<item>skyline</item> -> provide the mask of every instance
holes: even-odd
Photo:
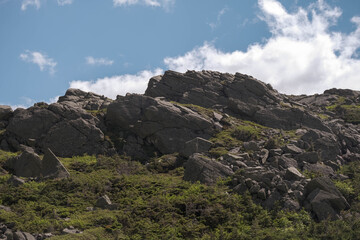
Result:
[[[356,1],[321,0],[315,1],[290,1],[260,0],[256,2],[248,0],[240,1],[210,1],[200,0],[195,2],[170,0],[118,0],[98,2],[94,0],[85,1],[75,0],[34,0],[10,1],[2,0],[0,4],[0,30],[3,37],[0,41],[0,104],[27,107],[38,101],[54,102],[58,96],[64,95],[66,89],[73,87],[107,96],[114,99],[118,94],[123,95],[129,92],[142,93],[146,90],[148,80],[153,76],[161,74],[168,69],[183,72],[187,70],[212,70],[232,73],[239,72],[251,75],[262,81],[269,83],[280,92],[290,94],[304,94],[321,93],[325,90],[333,87],[360,90],[360,82],[356,72],[360,67],[359,53],[360,41],[360,3]]]

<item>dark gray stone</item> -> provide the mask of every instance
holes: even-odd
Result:
[[[99,197],[96,202],[95,207],[105,209],[114,210],[118,207],[117,206],[116,204],[112,204],[111,200],[110,199],[107,195],[102,195],[104,196]]]
[[[41,160],[39,156],[35,153],[27,150],[18,156],[11,158],[7,160],[6,165],[9,168],[13,170],[15,175],[21,177],[36,177],[40,176],[41,172]]]
[[[198,137],[195,138],[185,143],[184,149],[181,151],[180,152],[181,155],[187,157],[191,156],[192,154],[197,153],[207,152],[210,148],[212,146],[212,142],[208,141],[208,140]]]
[[[285,149],[283,149],[285,153],[290,153],[294,155],[303,153],[304,151],[305,150],[301,149],[293,144],[288,144],[283,148]]]
[[[286,180],[294,181],[303,179],[304,178],[305,178],[297,169],[293,167],[288,167],[286,171],[285,176],[284,176]]]
[[[25,182],[26,181],[14,175],[12,175],[7,182],[7,183],[12,185],[16,187],[17,187],[24,184]]]
[[[317,163],[319,160],[319,156],[317,152],[305,152],[295,156],[295,159],[299,162],[307,162],[313,164]]]
[[[7,120],[8,120],[13,112],[11,107],[9,106],[4,105],[0,105],[0,121]]]
[[[41,173],[44,178],[58,178],[56,179],[66,178],[70,176],[69,172],[67,170],[61,162],[50,149],[46,149],[44,156],[41,162]]]
[[[194,182],[199,181],[202,183],[210,184],[214,184],[220,178],[224,178],[229,176],[233,174],[233,172],[228,166],[224,165],[217,161],[209,158],[203,155],[195,153],[189,159],[185,164],[184,180]]]

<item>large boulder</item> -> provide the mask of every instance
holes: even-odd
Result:
[[[184,180],[194,182],[199,181],[206,184],[214,184],[218,180],[233,175],[233,171],[227,166],[219,162],[199,153],[194,153],[189,159],[186,163],[185,166]]]
[[[155,97],[164,97],[167,99],[183,103],[190,103],[206,107],[213,107],[216,105],[231,106],[232,110],[240,112],[245,105],[240,103],[252,104],[252,106],[257,105],[263,106],[269,104],[275,104],[279,102],[282,96],[270,86],[250,76],[238,73],[234,75],[226,73],[221,73],[213,71],[188,71],[185,73],[180,73],[172,71],[166,71],[164,75],[155,77],[150,80],[145,95]],[[236,106],[238,102],[242,106]],[[230,105],[229,102],[235,102]]]
[[[117,100],[110,104],[107,111],[106,119],[108,126],[112,129],[118,129],[133,134],[138,137],[143,141],[150,143],[159,151],[164,154],[178,152],[184,147],[184,143],[197,137],[209,138],[214,131],[215,127],[212,120],[207,118],[192,110],[183,106],[162,100],[159,98],[154,98],[142,95],[134,94],[129,94],[124,97],[118,96]]]
[[[350,206],[346,199],[344,197],[329,178],[325,177],[319,177],[311,180],[305,187],[305,199],[304,206],[313,211],[316,216],[319,220],[323,220],[328,218],[333,219],[338,219],[340,211],[349,208]]]
[[[243,117],[252,120],[269,127],[285,129],[296,129],[303,126],[329,132],[331,130],[316,116],[311,114],[307,111],[303,110],[301,105],[289,100],[289,98],[280,94],[269,85],[262,82],[250,76],[238,73],[234,75],[226,73],[222,73],[211,71],[188,71],[185,73],[180,73],[172,71],[166,71],[164,75],[153,77],[149,82],[145,95],[153,97],[163,97],[169,100],[184,103],[194,104],[208,108],[214,108],[225,111],[230,114]]]
[[[337,137],[333,133],[321,131],[316,129],[311,129],[305,133],[301,138],[301,139],[313,148],[312,150],[319,152],[319,156],[323,161],[328,160],[336,160],[337,156],[341,155],[341,151],[339,142],[337,141]]]
[[[330,128],[326,124],[321,121],[321,119],[305,110],[298,108],[290,108],[278,106],[263,108],[256,112],[252,119],[261,124],[269,127],[289,130],[293,129],[297,129],[302,127],[306,127],[316,129],[327,132],[331,132]]]
[[[71,88],[66,91],[66,92],[64,96],[59,97],[58,102],[59,103],[63,104],[76,106],[87,110],[94,111],[95,111],[107,108],[107,107],[112,101],[112,100],[106,97],[90,92],[85,92],[81,90],[72,88]]]
[[[32,151],[28,149],[25,150],[25,151],[18,156],[8,159],[6,163],[6,167],[13,170],[15,175],[21,177],[39,177],[41,174],[41,159],[37,154]]]
[[[42,160],[41,165],[41,173],[43,177],[48,178],[66,178],[70,176],[69,172],[67,170],[61,162],[50,149],[46,149],[45,154]]]
[[[15,175],[19,177],[27,177],[58,178],[65,178],[69,176],[69,172],[67,170],[60,161],[49,148],[46,151],[42,160],[31,148],[26,148],[23,153],[18,156],[8,159],[6,163],[6,167],[13,170]]]
[[[55,103],[50,105],[44,104],[38,104],[27,109],[19,109],[15,110],[13,116],[9,121],[6,131],[6,141],[13,149],[19,151],[20,144],[29,145],[36,148],[38,151],[42,152],[49,148],[57,155],[63,157],[70,157],[74,155],[93,154],[106,153],[109,146],[104,139],[103,126],[100,120],[85,110],[75,105]]]
[[[0,121],[7,120],[8,120],[12,113],[13,112],[11,107],[9,106],[4,105],[0,105]]]

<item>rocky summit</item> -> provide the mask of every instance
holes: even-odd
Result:
[[[54,104],[38,103],[29,108],[12,110],[9,106],[0,106],[0,146],[3,155],[0,162],[1,194],[0,203],[9,217],[0,217],[0,239],[10,239],[17,234],[25,239],[41,239],[58,234],[87,234],[86,229],[94,226],[105,229],[111,235],[134,237],[131,223],[116,214],[141,214],[142,218],[159,222],[155,215],[160,213],[155,205],[127,211],[124,206],[135,205],[131,196],[145,198],[139,190],[161,194],[152,188],[162,185],[162,194],[171,194],[178,181],[187,186],[198,186],[215,191],[220,185],[225,189],[223,193],[234,202],[245,204],[245,198],[252,203],[245,208],[255,209],[252,204],[269,213],[268,218],[277,221],[285,218],[293,224],[300,224],[311,235],[321,233],[321,223],[331,224],[348,219],[359,224],[360,134],[360,92],[346,89],[330,89],[321,94],[296,96],[281,94],[270,86],[248,75],[222,73],[211,71],[189,71],[185,73],[167,71],[162,75],[151,78],[145,94],[129,94],[113,99],[71,88]],[[186,203],[169,198],[173,214],[180,214],[183,218],[201,222],[203,226],[193,225],[187,227],[198,234],[192,235],[184,230],[177,230],[179,239],[210,237],[205,239],[247,239],[245,231],[242,236],[236,226],[221,228],[231,221],[230,215],[223,219],[220,212],[225,212],[230,203],[218,196],[204,201],[217,202],[209,208],[196,198]],[[51,227],[33,229],[13,216],[24,211],[17,203],[33,200],[14,194],[11,189],[27,189],[32,184],[44,184],[55,192],[53,197],[45,186],[40,191],[46,198],[53,217],[44,212],[43,217],[57,223]],[[126,193],[126,180],[131,185],[128,175],[167,178],[172,175],[173,186],[167,188],[156,180],[149,181],[145,188],[138,186],[128,195],[121,195],[121,189]],[[86,213],[88,217],[108,211],[115,214],[88,225],[73,221],[76,228],[66,223],[72,220],[75,209]],[[249,228],[256,232],[254,221],[266,228],[281,229],[287,224],[264,223],[252,213],[241,217],[242,221],[249,221]],[[74,203],[81,195],[70,195],[78,186],[89,192],[80,205]],[[166,237],[158,233],[147,237],[145,233],[138,233],[139,239],[154,239]],[[101,186],[90,178],[97,179],[94,172],[102,172],[105,182]],[[288,220],[285,215],[290,212],[308,219]],[[239,235],[219,235],[219,231],[232,232],[236,228]],[[80,174],[87,174],[88,180],[78,180]],[[317,230],[309,230],[312,221],[316,224]],[[56,196],[65,188],[66,196]],[[279,239],[269,237],[263,232],[264,239]],[[216,219],[211,218],[212,211],[216,212]],[[35,207],[33,214],[39,214]],[[238,196],[244,200],[234,200]]]

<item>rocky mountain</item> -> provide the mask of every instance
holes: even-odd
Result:
[[[88,93],[75,89],[70,89],[54,104],[38,103],[29,108],[12,110],[9,106],[0,106],[0,146],[3,151],[22,153],[3,162],[2,168],[15,176],[40,180],[49,178],[62,179],[71,175],[58,158],[66,158],[85,155],[126,156],[151,168],[155,165],[154,159],[160,159],[161,169],[173,169],[184,167],[183,180],[213,185],[221,179],[228,179],[227,185],[233,194],[251,194],[252,201],[266,209],[272,210],[276,208],[293,211],[306,209],[316,221],[343,219],[343,212],[351,208],[352,200],[347,197],[337,183],[351,179],[352,175],[346,175],[341,169],[353,162],[360,161],[360,101],[360,92],[344,89],[330,89],[321,94],[296,96],[281,94],[270,86],[250,76],[238,73],[232,74],[209,71],[179,73],[167,70],[163,75],[151,78],[145,94],[130,94],[119,96],[114,100],[92,93]],[[43,159],[38,156],[44,154]]]

